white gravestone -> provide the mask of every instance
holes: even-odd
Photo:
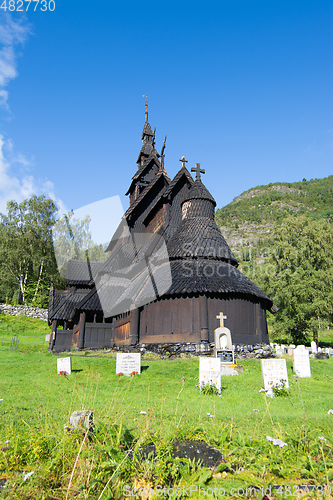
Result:
[[[215,385],[218,390],[222,389],[221,388],[221,379],[220,360],[217,358],[213,358],[199,357],[199,386],[200,388],[204,385],[208,384]]]
[[[58,358],[57,361],[57,373],[60,374],[60,372],[66,372],[69,376],[71,373],[71,357],[66,357],[68,358]]]
[[[231,337],[231,333],[229,329],[224,326],[224,320],[227,319],[227,316],[223,315],[223,312],[219,312],[221,313],[215,317],[220,320],[220,327],[214,330],[215,350],[215,357],[219,358],[222,363],[234,364],[234,352]]]
[[[317,353],[317,345],[315,341],[312,341],[311,344],[311,349],[312,353]]]
[[[141,372],[141,353],[117,353],[116,364],[116,374],[122,374],[126,376],[130,376],[130,375],[135,373],[140,374]]]
[[[284,353],[284,352],[281,346],[277,344],[275,347],[275,351],[277,356],[280,357],[282,357]]]
[[[221,312],[216,318],[220,320],[220,326],[214,331],[215,349],[215,357],[221,361],[221,375],[224,376],[234,375],[238,375],[238,372],[235,367],[234,351],[234,347],[232,344],[231,333],[229,329],[224,326],[224,320],[228,318]]]
[[[261,359],[261,366],[263,381],[264,390],[268,392],[269,396],[273,394],[272,387],[281,384],[284,380],[285,384],[285,388],[289,388],[288,376],[287,372],[286,361],[285,359]]]
[[[309,355],[309,351],[306,350],[304,346],[299,346],[294,350],[293,357],[293,370],[296,375],[301,378],[311,377],[311,372]]]

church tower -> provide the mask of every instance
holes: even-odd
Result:
[[[148,105],[146,100],[145,107],[145,122],[142,134],[142,146],[137,161],[138,169],[132,179],[131,185],[126,193],[130,198],[130,205],[136,200],[143,190],[154,178],[161,168],[161,165],[159,159],[160,156],[155,147],[155,135],[148,120]]]

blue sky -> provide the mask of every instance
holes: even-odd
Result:
[[[198,161],[206,171],[203,180],[221,208],[246,189],[262,184],[324,177],[332,174],[333,142],[332,97],[332,43],[333,3],[327,0],[280,0],[158,1],[55,0],[55,11],[42,12],[30,5],[28,12],[0,12],[0,51],[0,212],[4,212],[6,203],[10,198],[19,201],[35,193],[53,196],[62,211],[78,208],[105,198],[119,195],[125,210],[129,202],[124,195],[136,170],[136,161],[141,145],[141,134],[144,122],[144,94],[148,94],[149,120],[156,133],[157,150],[161,149],[164,135],[168,133],[165,164],[166,170],[172,178],[181,166],[179,158],[185,154],[190,169]]]

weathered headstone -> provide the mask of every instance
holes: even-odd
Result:
[[[269,392],[267,393],[271,395],[273,394],[272,387],[279,385],[283,382],[285,383],[285,387],[289,388],[288,376],[287,372],[286,361],[285,359],[261,359],[261,366],[263,382],[264,390]]]
[[[116,374],[118,375],[123,374],[121,375],[129,376],[135,374],[141,374],[141,353],[117,353],[116,364]]]
[[[299,346],[294,350],[293,357],[293,370],[298,377],[302,378],[311,377],[311,372],[309,355],[309,351],[306,350],[304,346]]]
[[[87,410],[83,410],[81,411],[77,411],[73,412],[70,418],[70,423],[73,429],[78,428],[84,428],[90,431],[93,427],[93,411]]]
[[[199,357],[199,386],[200,388],[204,385],[208,384],[215,385],[219,391],[221,387],[221,364],[219,358],[215,358]]]
[[[282,357],[284,353],[284,351],[281,345],[277,344],[275,347],[275,351],[277,356],[280,357]]]
[[[215,350],[215,357],[220,360],[221,364],[221,375],[233,375],[239,373],[230,365],[234,365],[234,349],[232,344],[231,333],[229,329],[224,326],[224,320],[228,318],[221,312],[216,318],[220,320],[220,327],[214,330]]]
[[[45,337],[45,342],[49,342],[50,340],[50,334],[46,334]]]
[[[71,357],[66,357],[68,358],[58,358],[57,361],[57,373],[60,374],[60,372],[64,372],[68,374],[69,376],[71,373]]]
[[[315,341],[312,341],[311,344],[311,349],[312,353],[316,353],[317,351],[317,345]]]
[[[214,330],[214,334],[215,348],[216,350],[221,349],[231,350],[232,348],[231,334],[229,329],[224,326],[224,319],[227,319],[227,316],[223,315],[222,311],[216,318],[220,320],[220,327]]]

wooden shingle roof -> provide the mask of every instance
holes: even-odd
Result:
[[[237,266],[238,264],[236,259],[225,240],[215,222],[207,217],[193,217],[189,218],[185,218],[181,223],[178,229],[169,241],[167,246],[170,259],[206,258],[220,260],[231,263]]]
[[[68,260],[66,268],[66,285],[69,286],[73,285],[78,286],[83,285],[87,285],[94,279],[102,265],[102,263],[98,262],[83,261],[75,260]]]

